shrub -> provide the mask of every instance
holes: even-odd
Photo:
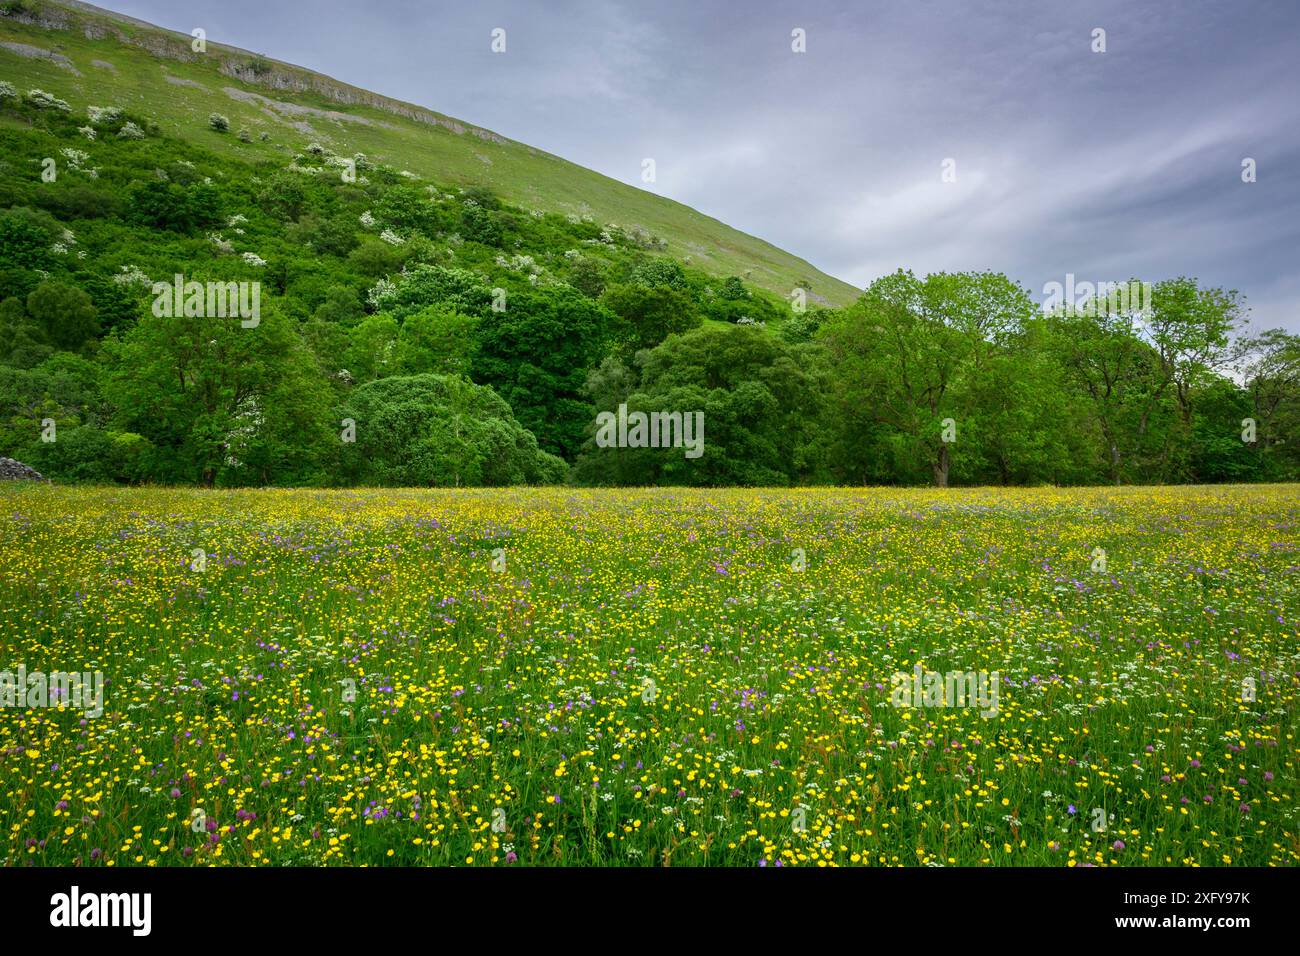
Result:
[[[124,110],[119,107],[103,107],[89,106],[86,111],[92,125],[99,127],[115,127],[124,121]]]
[[[212,113],[209,117],[209,124],[210,128],[221,133],[229,132],[229,119],[224,115],[217,113]]]
[[[0,262],[7,266],[17,266],[26,269],[47,268],[50,263],[50,248],[61,230],[53,218],[46,213],[23,207],[18,207],[5,211],[0,211]]]
[[[424,375],[385,378],[359,387],[334,417],[356,421],[356,443],[345,446],[343,467],[350,480],[367,484],[414,486],[504,485],[561,481],[566,471],[564,463],[538,450],[536,438],[516,421],[509,406],[491,389],[456,376]]]
[[[180,232],[190,232],[220,223],[220,197],[215,187],[202,183],[189,187],[158,181],[136,183],[128,193],[128,219],[137,223]]]
[[[52,109],[61,112],[70,113],[72,108],[69,103],[45,91],[38,89],[31,89],[24,95],[24,101],[37,109]]]
[[[27,297],[26,312],[43,327],[50,342],[60,349],[75,351],[87,341],[97,335],[99,328],[97,311],[89,295],[77,287],[51,281],[46,281],[39,284]]]

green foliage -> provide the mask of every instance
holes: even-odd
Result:
[[[218,224],[221,214],[220,194],[213,185],[202,183],[187,186],[172,182],[155,180],[138,183],[128,190],[126,218],[130,221],[145,226],[185,233],[190,233]]]
[[[157,477],[164,481],[242,484],[302,483],[315,477],[327,434],[324,417],[330,402],[324,383],[311,374],[315,367],[293,324],[275,310],[264,307],[257,327],[245,328],[238,318],[160,317],[148,312],[122,339],[106,341],[109,369],[103,391],[116,410],[114,420],[119,429],[143,436],[159,449],[168,465]]]
[[[403,371],[410,374],[434,373],[446,375],[469,376],[480,318],[455,311],[443,304],[431,306],[406,318],[399,333],[398,360]]]
[[[721,279],[647,250],[659,246],[644,228],[514,207],[491,188],[441,186],[356,155],[357,183],[336,174],[342,159],[318,145],[309,163],[241,147],[232,155],[159,135],[157,127],[112,105],[86,118],[15,96],[0,101],[3,162],[31,173],[0,179],[0,452],[31,461],[56,480],[282,485],[413,480],[425,483],[548,481],[648,484],[930,483],[1059,483],[1288,480],[1300,472],[1300,338],[1275,330],[1243,344],[1231,338],[1244,307],[1236,294],[1180,277],[1156,284],[1147,316],[1069,307],[1044,317],[1005,276],[983,273],[886,276],[848,308],[792,311],[788,302],[738,274]],[[471,409],[473,433],[409,427],[410,444],[388,443],[382,468],[370,469],[340,437],[338,413],[362,393],[404,408]],[[188,279],[261,283],[262,321],[251,329],[220,318],[168,318],[152,313],[150,286],[180,274]],[[704,455],[688,459],[680,449],[595,448],[596,414],[622,405],[633,411],[704,413]],[[61,155],[57,181],[40,178],[40,160]],[[379,386],[432,375],[447,381],[433,387]],[[57,423],[58,442],[40,442],[41,421]],[[1242,441],[1242,420],[1257,422],[1255,441]],[[955,423],[956,441],[941,440],[945,420]],[[143,138],[109,135],[135,125]]]
[[[400,319],[433,305],[440,305],[468,315],[483,317],[491,313],[494,295],[481,276],[468,270],[426,265],[420,265],[396,277],[391,287],[374,297],[372,304],[377,308],[390,313]]]
[[[694,301],[688,293],[668,286],[651,286],[632,284],[615,286],[606,290],[600,301],[608,309],[624,321],[619,335],[624,339],[628,354],[657,345],[670,335],[685,332],[699,325],[702,319]]]
[[[464,239],[490,246],[501,246],[503,238],[501,226],[493,214],[479,205],[467,203],[462,210],[460,220],[461,235]]]
[[[99,325],[97,311],[89,295],[77,287],[47,280],[39,284],[26,298],[26,312],[44,330],[46,340],[59,349],[75,351],[99,332]]]
[[[691,459],[684,448],[601,448],[591,435],[574,470],[578,480],[598,484],[653,483],[692,485],[787,485],[815,467],[813,437],[819,413],[820,388],[811,358],[758,329],[738,328],[705,328],[674,336],[641,357],[641,380],[634,388],[629,376],[616,365],[606,364],[589,381],[589,394],[600,399],[601,411],[614,412],[618,403],[626,403],[628,412],[702,413],[704,454]]]
[[[28,269],[48,268],[52,259],[50,249],[58,233],[56,221],[48,214],[27,208],[19,207],[0,212],[0,261],[7,266],[18,266]]]
[[[427,374],[386,378],[357,388],[337,413],[338,420],[355,424],[355,442],[344,443],[342,473],[352,484],[417,486],[508,485],[528,483],[553,483],[562,477],[564,464],[538,450],[536,439],[515,420],[508,405],[488,387],[476,385],[459,376]]]
[[[298,220],[307,201],[307,189],[301,174],[279,171],[271,176],[257,194],[257,201],[260,207],[269,214],[281,220]]]
[[[615,319],[606,309],[567,286],[555,286],[511,295],[503,312],[489,311],[480,324],[471,369],[474,380],[490,385],[509,403],[521,423],[536,435],[542,449],[571,461],[576,454],[595,411],[582,394],[587,373],[598,364],[611,340]]]
[[[657,257],[645,261],[635,267],[629,280],[636,284],[653,288],[668,288],[680,291],[687,288],[687,278],[684,270],[680,263],[668,257]]]

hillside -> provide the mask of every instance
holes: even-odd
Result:
[[[342,156],[357,153],[435,181],[460,185],[482,184],[520,208],[575,214],[648,232],[667,242],[664,251],[704,272],[718,276],[739,275],[754,285],[783,296],[801,282],[809,287],[812,301],[839,306],[853,300],[858,291],[793,255],[676,202],[633,187],[469,123],[349,85],[308,70],[208,40],[205,54],[191,51],[192,38],[85,4],[44,0],[8,0],[0,5],[0,75],[21,86],[45,89],[82,112],[89,105],[112,104],[154,121],[162,133],[254,163],[283,160],[315,142]],[[208,128],[207,117],[215,112],[229,116],[232,129],[248,129],[252,142],[221,135]]]

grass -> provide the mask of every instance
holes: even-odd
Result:
[[[9,486],[0,491],[0,669],[103,671],[107,683],[102,717],[63,707],[0,708],[0,860],[9,865],[404,864],[503,865],[1294,865],[1299,859],[1295,725],[1300,497],[1295,486],[1040,490],[739,490],[205,491]],[[997,672],[997,708],[894,706],[892,677],[923,671]]]
[[[189,37],[109,16],[31,0],[25,6],[50,10],[70,26],[61,30],[0,15],[0,43],[20,44],[67,58],[64,65],[39,56],[24,56],[0,44],[0,78],[23,90],[40,87],[67,101],[80,113],[88,106],[119,106],[153,119],[164,133],[253,162],[272,160],[280,164],[315,140],[343,156],[359,152],[440,183],[483,184],[523,208],[592,215],[602,222],[640,226],[668,241],[667,252],[715,275],[738,275],[783,297],[801,280],[811,280],[812,294],[835,306],[850,303],[860,291],[819,271],[800,258],[676,202],[607,177],[531,147],[428,110],[382,97],[312,72],[209,41],[206,54],[192,55]],[[215,111],[230,118],[230,132],[222,135],[208,128],[208,116]],[[228,70],[258,63],[258,82],[238,80]],[[304,93],[273,88],[274,80],[301,85]],[[247,127],[254,141],[242,144],[235,133]],[[275,101],[235,98],[229,89]],[[334,113],[333,117],[292,111],[299,108]]]

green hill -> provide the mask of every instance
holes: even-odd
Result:
[[[843,305],[858,295],[853,286],[820,272],[799,258],[684,205],[609,178],[555,156],[437,112],[355,87],[314,72],[207,39],[205,52],[194,53],[192,38],[86,4],[43,0],[8,0],[0,4],[0,77],[18,85],[45,89],[82,112],[89,105],[115,105],[152,120],[165,136],[182,138],[217,152],[227,152],[249,162],[280,161],[315,142],[342,156],[357,153],[442,183],[484,185],[520,208],[573,214],[648,232],[667,242],[664,251],[709,274],[741,276],[754,285],[783,296],[802,282],[815,303]],[[232,129],[247,128],[251,143],[210,130],[207,117],[214,112],[229,116]]]

